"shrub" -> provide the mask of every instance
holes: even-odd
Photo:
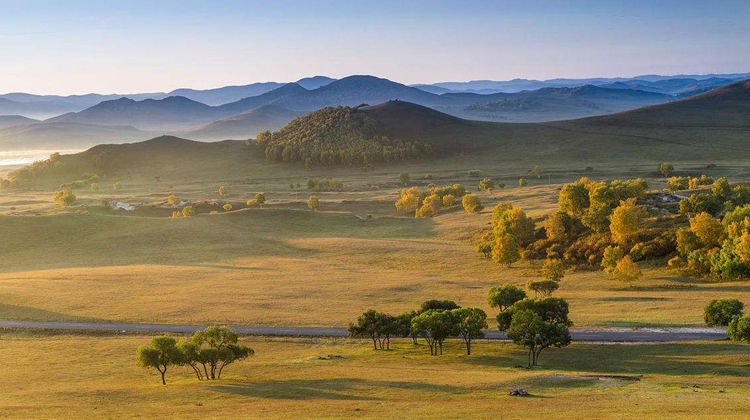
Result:
[[[483,178],[478,184],[478,189],[480,190],[491,191],[495,188],[495,184],[493,180],[489,178]]]
[[[92,183],[90,186],[91,190],[94,191],[98,191],[100,187],[101,186],[97,183]]]
[[[741,317],[744,306],[743,303],[736,299],[730,298],[732,299],[711,300],[704,308],[704,320],[707,326],[728,326],[734,317]]]
[[[483,207],[479,198],[476,194],[468,194],[463,196],[462,203],[463,207],[467,213],[478,213],[482,211],[484,207]]]
[[[224,210],[228,212],[232,210],[233,208],[232,204],[227,203],[222,206]]]
[[[410,175],[407,173],[400,173],[398,177],[399,183],[403,185],[407,185],[410,181]]]
[[[528,183],[526,179],[524,178],[519,178],[518,183],[519,187],[523,187],[527,186]]]
[[[65,188],[60,191],[55,192],[54,197],[54,201],[61,206],[65,207],[74,204],[77,200],[76,196],[70,188]]]
[[[468,170],[467,172],[469,176],[473,177],[477,177],[481,175],[482,171],[477,169],[472,169],[474,170]]]
[[[195,213],[195,211],[193,207],[191,206],[186,206],[182,209],[182,213],[181,211],[183,217],[192,217]]]

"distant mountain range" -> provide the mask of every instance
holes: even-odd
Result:
[[[335,80],[321,75],[286,84],[270,82],[205,90],[181,89],[168,93],[147,93],[132,95],[114,95],[44,96],[15,93],[0,96],[0,135],[0,148],[56,144],[74,140],[77,145],[140,139],[147,134],[171,134],[202,140],[245,139],[265,130],[276,130],[295,118],[325,107],[371,105],[395,100],[417,104],[463,119],[508,122],[534,122],[568,120],[615,113],[670,102],[734,83],[736,79],[750,74],[695,76],[644,76],[628,79],[556,79],[548,81],[516,80],[505,82],[482,81],[409,86],[373,76],[357,75]],[[483,94],[469,91],[490,91],[501,87],[510,91],[532,86],[537,89]],[[30,119],[40,113],[57,115],[42,121]]]

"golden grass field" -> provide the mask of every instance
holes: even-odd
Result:
[[[530,370],[514,366],[525,365],[526,351],[509,343],[477,342],[472,356],[466,356],[459,342],[451,341],[442,356],[430,357],[426,346],[399,341],[390,352],[371,350],[369,343],[344,340],[253,338],[244,342],[256,350],[256,356],[227,368],[223,380],[198,382],[188,368],[177,367],[167,373],[167,386],[161,386],[157,373],[135,366],[135,348],[149,340],[144,336],[68,336],[4,333],[0,339],[0,353],[13,356],[3,376],[4,389],[0,396],[0,418],[37,420],[54,419],[167,419],[190,418],[284,419],[297,418],[332,419],[340,418],[481,419],[497,418],[598,419],[697,419],[740,418],[750,400],[747,371],[750,358],[746,346],[725,342],[704,342],[633,345],[600,345],[574,344],[567,348],[547,350],[541,357],[542,368]],[[525,398],[506,396],[507,392],[521,386],[533,395]],[[606,377],[615,375],[640,377],[639,381]],[[342,357],[327,360],[329,355]]]
[[[492,205],[506,200],[524,208],[531,216],[540,218],[555,209],[558,184],[586,175],[583,171],[552,170],[549,179],[532,179],[528,188],[519,188],[508,180],[508,187],[480,195],[487,209],[479,215],[464,214],[460,207],[432,219],[417,219],[396,213],[393,203],[397,197],[397,172],[363,173],[335,168],[346,184],[343,192],[319,192],[322,204],[319,213],[305,209],[309,192],[294,167],[289,178],[276,177],[274,172],[250,182],[230,181],[187,182],[175,185],[143,178],[123,182],[123,191],[78,191],[80,206],[62,210],[50,200],[52,190],[34,189],[0,193],[0,288],[0,319],[65,321],[80,320],[177,323],[219,323],[267,326],[345,326],[369,307],[396,313],[413,309],[426,299],[454,299],[461,305],[482,307],[493,317],[495,311],[485,305],[486,289],[509,281],[521,285],[539,275],[539,267],[523,262],[508,270],[480,257],[469,240],[489,225]],[[750,283],[688,279],[668,270],[661,263],[644,266],[646,278],[631,288],[616,282],[597,271],[568,272],[557,294],[571,301],[571,317],[577,326],[698,325],[702,324],[702,307],[711,299],[729,297],[750,301]],[[187,219],[170,219],[171,210],[156,207],[172,192],[189,201],[217,200],[220,214],[203,214]],[[418,179],[424,174],[411,172],[414,184],[423,185],[433,182],[443,185],[459,181],[471,189],[478,180],[451,166],[428,180]],[[613,167],[588,174],[594,179],[650,176],[651,166]],[[136,212],[111,211],[98,204],[102,197],[141,205]],[[265,191],[270,201],[263,209],[244,209],[244,202],[256,191]],[[745,179],[744,166],[725,164],[719,170],[733,181]],[[237,210],[227,213],[219,208],[224,201],[234,203]],[[221,198],[217,193],[218,185],[227,185],[229,196]],[[651,188],[663,188],[663,180],[650,177]],[[700,166],[683,164],[686,172],[700,172]],[[287,186],[295,180],[303,185],[298,193]],[[365,223],[356,218],[373,213],[374,219]],[[516,180],[523,172],[504,175]],[[500,172],[485,175],[503,179]]]

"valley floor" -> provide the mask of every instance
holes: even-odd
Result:
[[[466,356],[462,344],[451,340],[441,356],[431,357],[426,346],[398,340],[391,351],[373,351],[368,341],[252,338],[244,343],[255,349],[256,356],[227,368],[223,380],[198,382],[188,368],[175,368],[167,373],[168,386],[161,386],[157,373],[135,366],[135,348],[149,340],[144,336],[101,336],[97,337],[5,332],[0,339],[0,353],[13,356],[12,367],[3,374],[4,391],[0,396],[0,417],[4,419],[122,419],[235,418],[239,419],[340,418],[486,419],[491,418],[516,419],[538,418],[561,419],[706,419],[736,417],[749,403],[747,368],[750,358],[747,346],[726,342],[702,342],[629,345],[600,345],[574,344],[567,348],[546,350],[541,359],[543,367],[530,370],[517,366],[526,364],[526,351],[511,344],[476,342],[472,356]],[[517,387],[532,393],[530,397],[511,397],[506,394]]]

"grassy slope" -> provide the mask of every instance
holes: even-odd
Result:
[[[525,363],[526,352],[510,344],[476,343],[472,357],[466,357],[457,341],[449,343],[442,357],[430,357],[424,344],[416,347],[399,341],[391,352],[373,352],[367,342],[253,339],[248,344],[256,350],[256,356],[247,361],[228,367],[221,381],[199,383],[186,368],[175,368],[167,374],[168,386],[159,385],[157,373],[135,366],[135,348],[148,342],[148,337],[125,337],[34,336],[5,334],[0,344],[3,354],[13,354],[13,367],[4,373],[5,390],[0,397],[0,417],[7,419],[61,419],[141,418],[158,419],[198,418],[215,419],[231,417],[244,419],[333,418],[383,419],[384,412],[415,419],[484,418],[527,419],[530,411],[538,418],[621,419],[709,419],[735,416],[749,404],[746,347],[736,344],[707,342],[627,346],[574,345],[569,348],[550,350],[541,356],[544,369],[530,371],[512,367]],[[510,397],[505,394],[518,386],[528,390],[534,396],[527,398]],[[603,378],[599,375],[644,375],[640,382]],[[322,360],[318,357],[337,354],[341,359]]]

